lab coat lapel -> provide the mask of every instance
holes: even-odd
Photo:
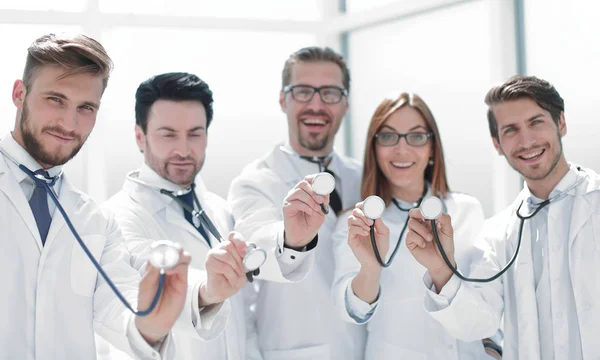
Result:
[[[304,178],[304,175],[299,173],[297,169],[293,165],[291,161],[292,155],[284,153],[283,151],[279,149],[279,145],[277,145],[273,151],[267,156],[266,161],[267,167],[273,170],[285,183],[290,189],[295,186],[297,182]]]
[[[35,239],[39,250],[41,252],[43,248],[39,231],[29,204],[19,184],[11,174],[5,160],[0,160],[0,189],[7,197],[16,209],[18,213],[26,224],[31,233]]]
[[[574,240],[579,232],[583,226],[589,219],[593,213],[592,207],[584,196],[580,195],[578,190],[578,195],[574,198],[570,224],[568,244],[569,248],[570,249],[574,242]],[[565,209],[561,208],[559,212],[561,214],[565,213],[570,209]],[[588,239],[591,241],[594,239]],[[566,203],[564,202],[558,202],[561,203]]]
[[[516,303],[515,305],[517,314],[516,319],[518,331],[519,345],[519,358],[528,359],[540,359],[539,340],[539,323],[535,290],[535,283],[533,269],[531,247],[531,237],[530,224],[526,219],[523,225],[521,245],[518,256],[513,266],[514,268],[512,272]],[[506,260],[509,261],[516,248],[518,241],[518,237],[521,220],[514,214],[513,220],[507,229],[507,243]],[[525,202],[521,211],[527,211]],[[514,206],[515,210],[518,206],[520,200]],[[519,196],[518,199],[524,199],[524,196]]]
[[[80,203],[83,202],[82,197],[82,193],[74,187],[67,177],[63,175],[61,182],[60,194],[58,199],[67,214],[73,223],[75,230],[77,230],[80,236],[84,233],[84,229],[78,228],[78,222],[75,220],[79,212]],[[56,206],[52,219],[52,220],[44,248],[50,248],[61,230],[66,226],[66,222],[64,218]],[[70,233],[69,229],[66,230]],[[50,198],[49,201],[53,201]]]

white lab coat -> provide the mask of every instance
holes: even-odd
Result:
[[[127,179],[122,190],[102,205],[113,209],[127,241],[127,245],[135,261],[134,267],[141,270],[146,259],[149,242],[145,239],[154,240],[168,239],[179,243],[192,255],[191,271],[189,275],[189,284],[195,284],[198,280],[196,273],[205,269],[205,260],[210,247],[195,228],[185,219],[182,207],[168,196],[161,194],[156,190]],[[199,336],[190,336],[179,333],[177,326],[173,332],[178,355],[176,359],[214,359],[245,360],[249,354],[252,359],[259,359],[254,329],[246,320],[248,308],[244,303],[243,295],[238,293],[225,302],[222,310],[217,307],[210,310],[213,319],[209,321],[205,318],[207,309],[202,310],[202,324],[197,324],[196,329]],[[225,240],[233,226],[233,218],[225,200],[207,190],[198,176],[195,190],[202,207]],[[170,190],[177,190],[175,185],[160,177],[144,163],[143,170],[147,175],[150,171],[154,180],[149,183]],[[218,240],[208,232],[212,245],[218,244]]]
[[[380,294],[373,314],[367,320],[368,335],[365,358],[369,360],[403,359],[422,360],[453,359],[457,360],[474,359],[489,359],[484,350],[481,340],[470,342],[459,341],[446,332],[442,326],[430,317],[423,307],[423,299],[422,276],[427,270],[413,258],[405,242],[407,230],[393,262],[388,268],[383,269],[380,281]],[[458,193],[449,193],[444,200],[446,211],[451,216],[455,234],[455,257],[460,270],[468,269],[471,262],[472,246],[484,221],[484,215],[479,201],[469,195]],[[357,323],[349,314],[346,299],[346,292],[352,281],[361,268],[347,242],[349,212],[339,218],[336,232],[333,237],[336,268],[333,296],[339,314],[347,321]],[[394,204],[390,203],[381,218],[390,230],[390,249],[385,260],[393,250],[404,225],[407,213],[401,214]]]
[[[331,210],[319,232],[318,245],[308,253],[315,253],[314,266],[304,279],[296,278],[297,283],[260,282],[258,294],[250,294],[256,301],[256,317],[259,345],[265,360],[276,360],[307,359],[313,360],[362,359],[366,334],[365,328],[344,322],[334,311],[331,295],[334,266],[331,238],[337,219],[335,213]],[[278,144],[274,150],[246,167],[240,176],[232,182],[229,198],[236,222],[236,229],[246,236],[272,246],[277,242],[276,251],[283,249],[283,221],[282,210],[283,200],[291,189],[307,175],[318,173],[318,166],[283,151]],[[336,186],[344,208],[353,207],[360,199],[361,166],[353,160],[335,154],[329,167],[336,175],[338,181]],[[284,249],[282,258],[296,258],[305,254]]]
[[[531,250],[530,227],[526,220],[523,230],[522,243],[518,257],[510,270],[497,280],[483,285],[462,282],[456,277],[451,278],[438,296],[430,290],[426,290],[425,305],[432,316],[444,325],[449,332],[464,340],[472,340],[492,335],[500,322],[501,316],[504,315],[504,359],[540,359],[539,320],[542,324],[548,319],[538,319]],[[565,226],[560,219],[563,214],[572,211],[568,240],[569,252],[569,269],[572,282],[580,328],[581,342],[584,359],[599,359],[598,334],[600,330],[600,224],[600,177],[590,169],[584,169],[589,176],[576,188],[572,208],[563,206],[568,202],[560,201],[550,204],[548,215],[549,233],[561,231],[556,227]],[[485,251],[485,256],[481,256],[479,261],[473,263],[469,276],[479,278],[493,275],[508,262],[516,247],[520,221],[514,213],[525,195],[524,189],[512,205],[486,222],[479,246]],[[427,273],[424,281],[428,287],[431,281]],[[562,307],[561,303],[552,305]],[[447,298],[453,299],[449,304]],[[448,294],[454,292],[454,297]]]
[[[5,156],[0,155],[0,262],[7,277],[0,293],[0,351],[4,359],[94,359],[96,355],[94,330],[114,345],[131,355],[142,356],[138,349],[129,346],[141,338],[131,342],[133,316],[122,304],[96,270],[77,242],[56,208],[45,244],[43,247],[32,211],[14,172]],[[59,200],[85,244],[132,306],[136,307],[138,286],[141,278],[138,272],[130,266],[130,257],[122,240],[121,233],[111,214],[103,210],[89,197],[75,188],[66,175],[62,176]],[[174,354],[167,338],[168,351],[165,356],[170,359]]]

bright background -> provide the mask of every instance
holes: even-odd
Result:
[[[0,0],[0,33],[3,40],[0,76],[0,133],[5,134],[13,128],[15,109],[11,101],[12,84],[22,73],[27,46],[37,37],[47,32],[80,31],[99,39],[117,64],[104,97],[97,125],[84,149],[66,168],[79,187],[101,201],[118,191],[127,172],[139,166],[142,160],[134,141],[134,93],[139,83],[152,75],[169,71],[185,71],[195,73],[208,82],[215,94],[215,118],[209,133],[209,146],[203,177],[211,190],[225,197],[230,183],[245,164],[265,153],[286,136],[286,121],[278,106],[281,68],[288,55],[303,46],[328,45],[347,56],[352,75],[351,110],[336,140],[336,149],[361,160],[367,125],[378,102],[392,90],[412,91],[421,95],[430,106],[439,124],[446,153],[450,183],[453,190],[470,193],[481,200],[488,217],[505,206],[522,186],[519,177],[494,150],[488,134],[483,97],[490,87],[516,73],[534,74],[552,81],[565,99],[568,134],[564,141],[567,159],[600,170],[599,142],[600,124],[594,105],[600,78],[600,46],[595,46],[600,30],[600,23],[593,17],[600,9],[600,3],[582,0],[396,0],[134,0],[86,0],[24,1]]]

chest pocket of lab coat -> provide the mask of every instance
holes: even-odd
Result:
[[[92,297],[94,292],[98,273],[94,265],[88,257],[78,242],[74,239],[71,253],[70,272],[70,277],[71,287],[74,293],[81,296]],[[100,259],[106,238],[102,235],[86,235],[81,237],[84,242],[97,262],[100,263]]]

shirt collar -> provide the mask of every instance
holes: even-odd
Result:
[[[290,160],[298,170],[300,170],[302,174],[314,174],[318,173],[319,169],[318,164],[307,160],[300,157],[300,156],[291,146],[288,139],[284,144],[280,146],[280,150],[286,155],[290,158]],[[331,154],[331,159],[326,169],[332,171],[338,178],[340,175],[337,170],[339,169],[339,160],[337,154],[334,149]]]
[[[42,167],[14,138],[12,132],[4,136],[0,142],[0,147],[15,161],[19,164],[23,165],[34,172],[42,168]],[[25,179],[29,179],[26,173],[21,170],[14,162],[8,159],[7,163],[19,183]],[[48,169],[45,169],[51,178],[57,176],[62,172],[62,165],[58,165]],[[32,184],[33,180],[31,180]]]
[[[575,183],[576,185],[581,176],[578,173],[576,166],[572,164],[570,164],[568,172],[564,175],[555,187],[549,194],[549,199],[554,198],[562,193],[571,195],[575,194],[576,188]],[[525,183],[525,188],[527,196],[527,201],[529,205],[537,205],[544,201],[532,194],[526,183]]]

